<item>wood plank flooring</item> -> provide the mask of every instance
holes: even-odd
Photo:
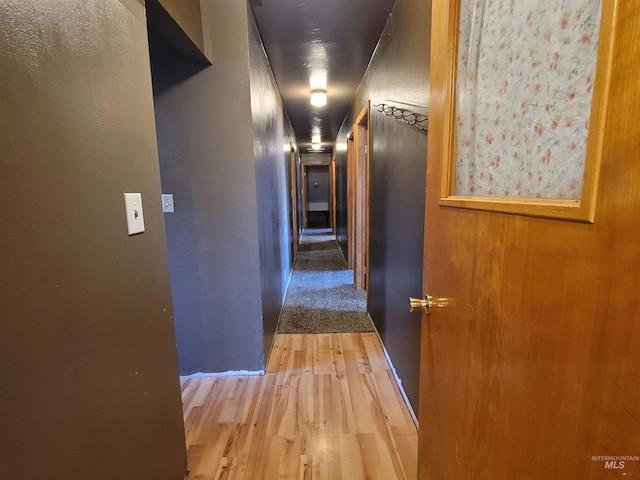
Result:
[[[375,333],[305,335],[291,334],[278,334],[265,376],[217,377],[182,379],[182,390],[190,480],[275,480],[279,479],[316,480],[415,480],[417,464],[417,432],[398,389]]]

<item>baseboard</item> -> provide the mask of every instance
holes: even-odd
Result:
[[[407,396],[405,391],[402,385],[402,381],[398,375],[393,363],[376,327],[374,323],[372,322],[374,326],[375,332],[382,347],[383,351],[395,380],[399,390],[403,398],[412,419],[417,429],[418,429],[418,419]]]
[[[180,375],[180,379],[203,378],[223,377],[236,376],[261,376],[265,374],[265,370],[252,371],[244,370],[238,371],[212,372],[198,372],[188,375]]]

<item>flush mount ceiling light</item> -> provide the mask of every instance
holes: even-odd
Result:
[[[317,106],[322,106],[326,105],[327,101],[327,94],[326,90],[319,89],[315,89],[311,91],[311,99],[310,101],[312,105]]]
[[[312,143],[311,149],[314,150],[322,150],[322,147],[320,143]]]

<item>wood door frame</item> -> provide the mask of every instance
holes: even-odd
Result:
[[[291,217],[292,237],[294,258],[297,253],[299,241],[298,214],[297,178],[297,164],[296,151],[293,145],[290,143],[290,153],[289,158],[291,182],[290,192],[291,210]]]
[[[347,264],[349,269],[355,269],[355,194],[356,186],[355,163],[355,144],[354,131],[352,127],[347,136],[347,246]]]
[[[369,252],[369,178],[370,138],[369,133],[370,103],[368,100],[355,120],[353,130],[355,134],[354,144],[355,170],[355,230],[354,234],[355,244],[355,255],[354,276],[356,289],[368,291],[367,275]]]
[[[330,189],[329,208],[330,226],[334,235],[337,233],[336,210],[336,205],[337,201],[336,196],[336,157],[334,152],[329,169],[330,181],[329,185]]]
[[[307,178],[306,165],[303,163],[301,163],[301,203],[303,219],[303,229],[308,228],[307,207],[307,191],[306,193]]]
[[[307,167],[326,167],[329,174],[328,196],[329,220],[329,229],[331,226],[331,181],[332,183],[331,174],[332,171],[331,166],[331,162],[324,162],[320,163],[302,163],[302,171],[303,193],[303,200],[304,222],[304,228],[308,228],[308,196],[305,190],[308,188],[307,181]]]

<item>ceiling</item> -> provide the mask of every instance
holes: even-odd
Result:
[[[301,154],[311,150],[312,135],[319,135],[324,152],[332,152],[334,141],[351,104],[396,0],[249,0],[263,43],[284,102],[284,106],[295,133]],[[312,89],[327,89],[327,104],[321,108],[310,105],[310,93]]]

